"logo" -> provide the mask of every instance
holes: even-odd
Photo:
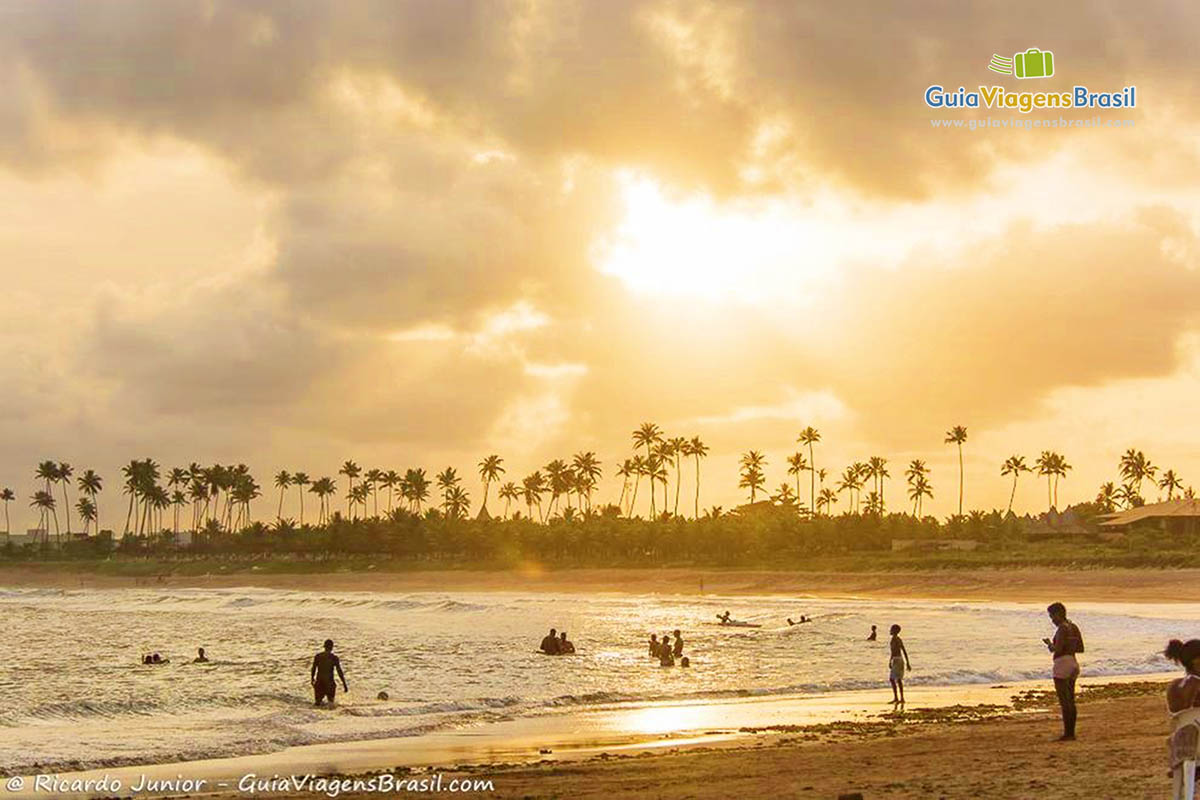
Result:
[[[1137,107],[1136,86],[1132,85],[1104,91],[1093,91],[1089,86],[1075,85],[1068,90],[1044,91],[1011,91],[1000,85],[981,85],[972,90],[960,85],[956,91],[941,84],[931,84],[924,92],[925,106],[937,109],[980,109],[1009,110],[1024,114],[1042,110],[1077,109],[1128,109]],[[1033,47],[1009,57],[993,54],[986,68],[995,73],[1014,76],[1019,79],[1052,78],[1056,74],[1054,52]]]
[[[1036,48],[1031,48],[1023,53],[1017,53],[1011,58],[993,54],[987,69],[1000,74],[1013,75],[1019,79],[1046,78],[1054,76],[1054,57],[1051,51],[1043,51]]]

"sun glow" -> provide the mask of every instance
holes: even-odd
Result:
[[[598,244],[593,256],[599,270],[622,280],[630,289],[647,294],[702,297],[709,300],[732,299],[747,303],[763,303],[786,292],[792,302],[810,300],[812,290],[833,275],[839,252],[838,237],[845,233],[780,201],[741,201],[725,205],[704,194],[678,198],[669,196],[654,180],[625,173],[620,177],[625,214],[614,234]]]

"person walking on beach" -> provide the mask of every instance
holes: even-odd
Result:
[[[890,629],[890,658],[889,662],[890,682],[894,698],[893,703],[901,704],[905,703],[903,679],[906,670],[911,671],[911,665],[905,645],[899,635],[901,631],[901,625],[893,624]]]
[[[321,706],[326,698],[333,704],[335,700],[336,690],[335,673],[341,680],[344,691],[348,691],[348,686],[338,657],[332,653],[334,645],[333,639],[326,639],[323,645],[323,649],[314,656],[310,673],[310,681],[314,690],[314,705]]]
[[[1053,658],[1052,674],[1056,693],[1061,709],[1063,724],[1063,734],[1057,741],[1075,741],[1077,712],[1075,697],[1076,682],[1081,670],[1075,655],[1084,652],[1084,645],[1080,629],[1067,618],[1066,608],[1062,603],[1056,602],[1047,607],[1048,614],[1056,629],[1053,639],[1043,638]]]

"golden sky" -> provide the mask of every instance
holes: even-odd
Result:
[[[455,466],[471,475],[482,454],[500,452],[514,480],[552,458],[595,449],[608,468],[628,454],[629,432],[643,420],[710,443],[703,504],[736,504],[736,454],[752,447],[768,453],[770,487],[787,479],[782,462],[807,424],[822,430],[817,462],[832,473],[875,454],[891,459],[890,499],[901,498],[903,463],[919,456],[933,466],[934,514],[953,510],[957,464],[944,430],[967,425],[967,507],[1005,506],[1009,490],[998,469],[1006,456],[1058,449],[1076,467],[1060,490],[1068,502],[1091,497],[1128,446],[1200,483],[1198,234],[1200,157],[1194,47],[1200,32],[1195,3],[913,3],[858,7],[816,2],[541,2],[0,2],[0,258],[6,308],[0,319],[0,483],[29,495],[33,464],[46,457],[100,470],[110,480],[108,510],[117,507],[117,465],[145,455],[164,463],[248,462],[263,482],[278,467],[331,475],[345,458],[384,468]],[[923,104],[925,86],[1060,91],[1138,87],[1137,109],[1102,113],[1133,128],[932,130],[930,118],[1019,118],[1015,112],[935,112]],[[987,72],[988,59],[1031,47],[1054,50],[1057,75],[1034,83]],[[1025,479],[1016,509],[1040,510],[1045,487]],[[1035,111],[1031,118],[1091,118],[1097,114]]]

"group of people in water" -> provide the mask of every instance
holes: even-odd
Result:
[[[169,658],[161,656],[161,653],[144,654],[140,662],[144,665],[158,665],[171,663]],[[208,663],[209,659],[206,656],[204,647],[199,647],[197,657],[192,660],[192,663]]]
[[[657,659],[661,667],[673,667],[677,664],[682,667],[690,667],[690,657],[683,656],[684,642],[680,629],[675,629],[672,634],[663,633],[661,641],[656,634],[651,634],[649,642],[649,654],[651,658]]]
[[[549,655],[568,655],[575,654],[576,650],[574,644],[568,639],[568,635],[565,630],[560,633],[553,628],[551,628],[548,635],[544,637],[539,648],[541,653]]]

